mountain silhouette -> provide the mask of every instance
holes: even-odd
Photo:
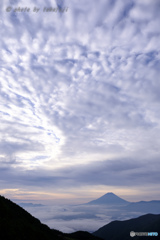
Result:
[[[86,204],[95,205],[125,205],[129,204],[129,202],[119,197],[113,193],[111,192],[108,193],[97,199],[89,202]]]
[[[68,235],[74,238],[72,239],[79,240],[104,240],[102,238],[95,236],[85,231],[79,231],[75,232]],[[97,237],[95,239],[92,237]]]
[[[105,240],[131,240],[130,233],[131,231],[138,232],[158,232],[156,233],[160,234],[160,214],[156,215],[151,214],[147,214],[137,218],[123,221],[114,221],[104,226],[92,234],[94,235],[102,238]],[[136,236],[132,239],[137,240],[152,239],[145,236],[144,237],[142,236],[138,237]],[[160,240],[159,236],[155,238]]]
[[[22,208],[29,207],[42,207],[46,205],[39,204],[25,203],[19,203],[18,205],[22,207]]]
[[[37,219],[30,214],[22,208],[16,204],[2,196],[0,196],[0,239],[3,240],[29,240],[50,240],[52,239],[61,240],[62,238],[58,236],[57,232],[53,230],[53,231],[47,226],[43,224]]]
[[[131,203],[126,206],[123,206],[122,209],[129,212],[129,211],[136,212],[147,213],[160,214],[160,201],[154,200],[150,201],[143,201]]]
[[[50,229],[47,225],[41,223],[38,219],[34,217],[21,207],[9,200],[2,196],[0,196],[0,240],[79,240],[83,235],[82,239],[86,240],[99,240],[100,238],[93,235],[87,232],[79,232],[73,233],[73,237],[72,238],[71,234],[66,234],[54,229]]]
[[[120,211],[129,212],[135,212],[140,213],[140,215],[148,213],[156,214],[160,214],[160,201],[156,200],[148,201],[130,202],[127,201],[119,197],[113,193],[111,192],[110,192],[97,199],[89,202],[86,204],[93,205],[104,205],[113,206],[115,210],[116,209]]]

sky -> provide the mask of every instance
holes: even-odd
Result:
[[[92,200],[108,192],[113,192],[129,201],[160,199],[160,91],[160,0],[98,0],[79,1],[73,0],[30,0],[26,1],[22,0],[1,0],[0,5],[0,67],[0,194],[13,199],[32,202],[81,203]]]

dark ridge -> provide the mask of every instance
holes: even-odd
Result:
[[[131,231],[138,232],[158,232],[159,235],[160,235],[160,214],[156,215],[152,214],[147,214],[133,219],[122,221],[114,221],[104,226],[92,234],[94,235],[102,238],[105,240],[127,240],[131,239],[130,234]],[[136,240],[141,239],[141,240],[152,239],[145,236],[143,237],[144,236],[136,237],[136,236],[132,239]],[[158,236],[159,237],[156,237],[157,240],[160,239],[160,236]]]
[[[53,240],[53,239],[57,240],[68,239],[63,237],[62,236],[60,231],[57,235],[57,231],[51,230],[47,225],[43,224],[37,219],[30,214],[22,208],[16,204],[2,196],[0,196],[0,239],[3,240]]]
[[[79,231],[69,234],[70,236],[77,240],[102,240],[102,238],[97,237],[85,231]]]
[[[91,234],[87,232],[78,232],[71,234],[66,234],[54,229],[50,229],[47,225],[41,223],[38,219],[34,217],[29,213],[21,207],[9,200],[2,196],[0,196],[0,240],[80,240],[78,239],[86,240],[84,239],[91,240],[98,240],[101,238],[98,238]]]

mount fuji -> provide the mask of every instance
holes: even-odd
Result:
[[[86,204],[93,205],[126,205],[130,203],[130,202],[127,201],[119,197],[113,193],[111,192],[108,193],[97,199],[89,202]]]

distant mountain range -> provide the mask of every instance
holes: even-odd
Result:
[[[46,205],[39,204],[25,203],[19,203],[17,204],[23,208],[28,207],[42,207]]]
[[[147,213],[160,214],[160,201],[155,200],[149,201],[130,202],[129,202],[119,197],[113,193],[111,192],[110,192],[97,199],[86,203],[88,205],[101,205],[112,206],[115,208],[120,209],[124,211],[133,212]]]
[[[160,201],[152,200],[154,201],[143,201],[131,203],[123,207],[122,209],[127,211],[147,213],[153,213],[157,214],[160,213]]]
[[[125,205],[129,204],[129,202],[119,197],[113,193],[111,192],[108,193],[97,199],[89,202],[86,204],[95,205],[102,205],[100,204],[105,205]]]
[[[105,240],[127,240],[131,239],[130,234],[131,231],[136,232],[157,232],[160,236],[160,213],[159,215],[147,214],[134,219],[127,220],[123,221],[114,221],[104,226],[92,234],[99,237],[100,237]],[[137,240],[137,239],[141,240],[143,240],[152,239],[147,236],[141,237],[143,236],[136,237],[136,236],[132,239]],[[159,235],[156,239],[160,239]]]

